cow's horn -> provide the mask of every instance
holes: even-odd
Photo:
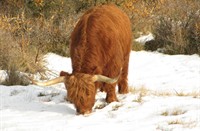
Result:
[[[95,82],[98,81],[96,82],[100,81],[98,82],[104,82],[109,84],[113,84],[113,83],[117,82],[121,74],[122,70],[122,69],[121,67],[119,75],[115,78],[111,78],[101,75],[94,75],[93,77],[93,81]]]
[[[39,82],[34,80],[31,80],[33,84],[41,86],[48,86],[53,85],[59,83],[61,83],[65,81],[65,76],[61,76],[59,77],[58,77],[54,79],[43,82]]]
[[[101,75],[95,75],[93,76],[93,80],[94,82],[98,81],[96,82],[100,81],[98,82],[104,82],[109,84],[113,84],[113,83],[117,82],[117,81],[119,77],[119,76],[115,78],[111,78]]]

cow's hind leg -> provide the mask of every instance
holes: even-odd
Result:
[[[116,101],[118,101],[116,96],[115,89],[116,84],[104,84],[104,85],[103,89],[104,87],[106,94],[107,92],[106,98],[106,102],[110,103]]]
[[[129,58],[127,58],[124,64],[120,78],[118,82],[118,89],[119,87],[118,92],[121,94],[125,94],[129,92],[128,87],[128,78],[127,80],[128,74],[128,66]]]
[[[127,79],[121,79],[119,83],[118,84],[118,89],[119,87],[118,92],[121,94],[125,94],[129,92],[128,87]]]

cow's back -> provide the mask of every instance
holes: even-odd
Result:
[[[131,30],[130,23],[129,19],[125,13],[124,13],[114,5],[105,5],[96,7],[87,11],[80,19],[73,32],[72,33],[71,38],[70,51],[71,55],[73,72],[77,72],[93,74],[101,74],[113,77],[117,75],[122,67],[123,67],[124,61],[129,55],[131,48]]]

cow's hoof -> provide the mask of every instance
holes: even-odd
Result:
[[[107,97],[106,100],[107,103],[116,102],[118,102],[118,99],[114,97]]]

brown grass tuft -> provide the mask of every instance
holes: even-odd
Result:
[[[140,88],[136,89],[138,88],[129,88],[129,91],[134,94],[138,94],[137,98],[132,101],[135,102],[142,103],[143,101],[143,97],[149,94],[150,92],[151,91],[145,88],[146,87],[142,87]]]
[[[186,113],[186,111],[176,108],[172,110],[167,110],[161,113],[162,116],[174,116],[181,115]]]

